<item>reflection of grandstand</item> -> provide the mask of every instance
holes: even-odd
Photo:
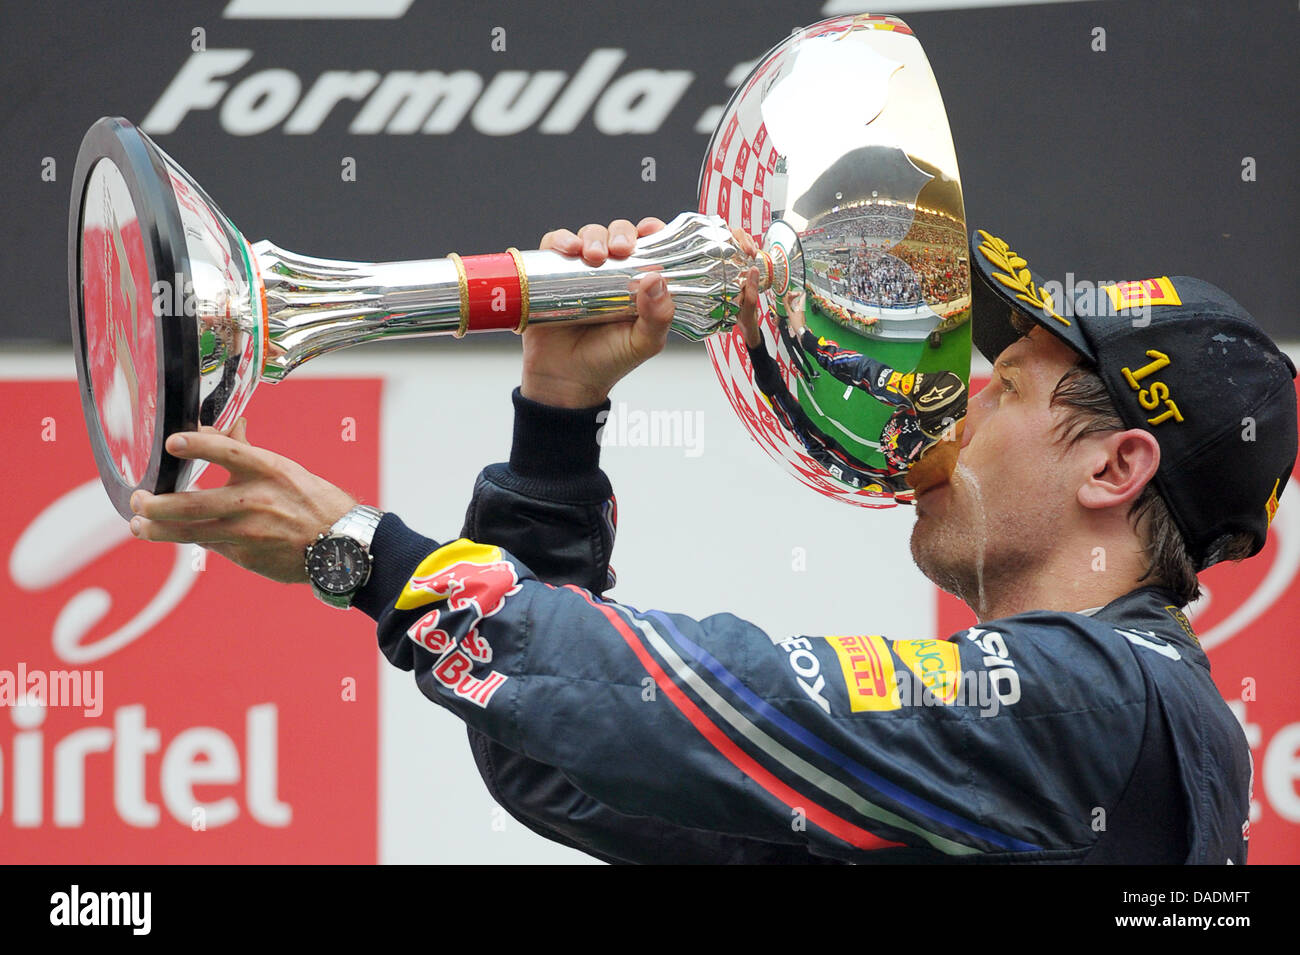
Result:
[[[909,243],[896,247],[892,253],[835,250],[811,261],[808,279],[810,284],[868,307],[891,308],[929,304],[942,313],[946,304],[965,295],[969,281],[968,257],[952,251]]]
[[[891,253],[859,252],[851,254],[847,278],[847,296],[853,300],[869,306],[888,307],[928,304],[940,306],[965,294],[969,281],[968,257],[946,249],[914,244],[909,241],[896,247]]]
[[[849,246],[887,248],[906,239],[926,244],[964,249],[966,245],[963,223],[947,214],[904,203],[884,200],[869,200],[835,209],[811,223],[800,236],[805,250],[815,252]]]
[[[816,228],[816,245],[826,248],[849,245],[888,248],[906,237],[913,224],[914,210],[903,202],[873,200],[835,209],[810,224]]]
[[[873,199],[838,207],[818,219],[801,237],[808,269],[809,293],[818,309],[837,322],[862,333],[910,339],[926,337],[941,321],[968,306],[969,267],[963,223],[944,212],[904,202]]]

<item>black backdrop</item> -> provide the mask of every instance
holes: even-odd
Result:
[[[844,7],[802,0],[744,2],[448,2],[444,0],[319,0],[313,7],[408,8],[398,17],[365,19],[231,18],[226,1],[51,2],[4,6],[0,39],[5,94],[0,105],[0,210],[6,307],[0,311],[0,340],[68,341],[65,247],[69,182],[81,134],[100,115],[117,114],[141,124],[191,57],[194,28],[203,28],[207,51],[250,51],[248,61],[221,80],[229,87],[215,107],[194,109],[157,141],[197,178],[246,236],[315,255],[359,259],[413,258],[534,244],[548,227],[692,209],[706,134],[695,129],[708,108],[725,103],[736,64],[756,58],[791,29]],[[903,13],[927,50],[945,97],[961,166],[969,222],[1007,238],[1047,278],[1123,279],[1163,274],[1197,274],[1229,289],[1278,339],[1300,339],[1296,228],[1300,13],[1292,0],[1106,0]],[[240,82],[264,70],[282,70],[267,81],[286,90],[301,82],[299,105],[328,71],[472,71],[487,85],[503,71],[575,73],[598,48],[624,51],[611,83],[638,70],[660,71],[652,84],[662,97],[674,71],[687,71],[689,83],[660,118],[641,101],[646,132],[603,132],[587,108],[570,133],[543,133],[537,120],[506,136],[481,131],[492,117],[469,112],[445,133],[349,132],[366,101],[342,100],[310,134],[288,133],[281,121],[265,132],[237,136],[223,126],[222,111]],[[236,0],[229,7],[283,6],[290,0]],[[1242,181],[1243,158],[1255,159],[1256,181]],[[356,181],[341,177],[344,156],[355,159]],[[1105,29],[1106,52],[1092,50],[1097,27]],[[642,179],[646,156],[654,158],[654,182]],[[491,48],[497,27],[504,29],[505,50]]]

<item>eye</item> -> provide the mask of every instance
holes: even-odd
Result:
[[[999,376],[1004,392],[1015,392],[1015,387],[1011,380],[1004,376]]]

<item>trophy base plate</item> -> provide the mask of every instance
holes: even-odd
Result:
[[[199,380],[197,329],[172,309],[157,307],[184,292],[181,278],[190,272],[181,214],[161,155],[134,126],[121,119],[104,118],[93,125],[82,141],[75,168],[69,219],[69,286],[71,327],[82,406],[94,456],[107,493],[120,514],[130,517],[129,499],[136,488],[162,494],[175,490],[190,463],[173,457],[163,449],[168,434],[198,428]]]

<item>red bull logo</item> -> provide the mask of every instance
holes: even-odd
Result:
[[[408,638],[441,658],[433,672],[436,679],[459,696],[484,708],[499,687],[506,682],[507,676],[495,671],[480,679],[471,673],[475,664],[492,661],[492,646],[477,628],[482,620],[497,614],[521,587],[514,565],[504,559],[500,548],[461,539],[436,550],[422,561],[394,604],[397,610],[414,609],[432,603],[446,603],[422,615],[407,631]]]

